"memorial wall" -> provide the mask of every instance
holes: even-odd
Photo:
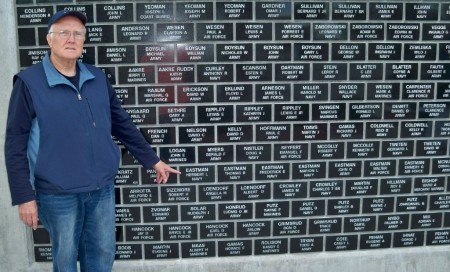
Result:
[[[116,259],[121,260],[150,260],[207,257],[249,256],[269,254],[292,254],[450,245],[450,156],[449,147],[450,125],[450,3],[445,1],[172,1],[16,0],[18,47],[21,68],[25,68],[41,60],[47,49],[45,37],[49,18],[56,10],[67,9],[84,12],[88,18],[86,44],[81,61],[96,65],[105,71],[127,111],[163,160],[183,172],[181,176],[172,176],[167,185],[154,185],[154,171],[146,170],[122,147],[121,167],[116,178]],[[51,262],[51,246],[47,232],[41,225],[33,234],[33,248],[36,262]]]

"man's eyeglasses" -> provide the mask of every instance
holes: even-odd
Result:
[[[79,40],[81,40],[85,38],[85,36],[84,32],[76,31],[74,31],[62,30],[57,32],[53,31],[49,32],[51,34],[55,33],[56,34],[62,39],[69,39],[69,38],[73,33],[74,39]]]

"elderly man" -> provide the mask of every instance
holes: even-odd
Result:
[[[39,219],[50,234],[51,239],[54,271],[77,271],[77,257],[82,271],[111,271],[115,255],[115,218],[114,179],[119,167],[120,151],[110,135],[116,136],[144,167],[156,170],[156,183],[166,183],[170,173],[180,173],[160,160],[120,104],[114,90],[101,70],[93,66],[77,61],[82,53],[86,32],[85,25],[87,20],[84,14],[78,12],[65,10],[55,13],[49,21],[47,39],[50,51],[41,62],[26,69],[15,76],[8,114],[5,148],[5,157],[13,206],[18,204],[20,219],[35,230]]]

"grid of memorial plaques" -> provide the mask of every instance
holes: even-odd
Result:
[[[56,10],[73,9],[86,13],[89,19],[84,53],[81,61],[99,66],[108,75],[127,111],[163,160],[182,171],[181,177],[172,176],[168,184],[160,186],[154,184],[154,172],[143,169],[127,151],[123,149],[122,164],[116,179],[117,260],[244,256],[253,255],[360,250],[450,244],[450,157],[448,141],[450,134],[450,4],[446,1],[82,1],[17,0],[18,41],[21,67],[25,68],[41,60],[47,49],[45,38],[49,16]],[[41,226],[34,234],[34,250],[37,261],[51,261],[51,247],[45,230]]]

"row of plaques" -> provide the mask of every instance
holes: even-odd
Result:
[[[143,244],[129,243],[120,243],[116,245],[116,260],[162,259],[176,259],[181,258],[246,256],[255,255],[298,253],[330,251],[338,251],[375,249],[423,246],[446,245],[450,245],[450,229],[418,231],[388,232],[381,232],[370,234],[345,234],[322,236],[310,236],[286,238],[248,239],[243,239],[211,241],[201,241],[174,243],[147,243]],[[51,246],[34,246],[36,262],[52,261]],[[152,235],[153,226],[136,226],[136,235]],[[290,231],[296,230],[301,225],[301,221],[286,222],[284,228]],[[189,235],[190,228],[185,226],[179,230],[172,229],[173,235]],[[222,228],[213,228],[217,231],[224,231]],[[330,224],[328,220],[322,224]]]
[[[297,1],[277,1],[265,2],[251,1],[231,2],[227,1],[209,2],[169,2],[149,3],[128,3],[106,4],[100,3],[95,5],[95,14],[93,5],[58,5],[56,9],[76,10],[85,13],[91,22],[104,22],[117,22],[136,21],[143,22],[154,21],[158,22],[166,21],[245,20],[367,20],[398,20],[425,21],[450,20],[450,3],[404,3],[368,2],[322,1],[309,2]],[[17,19],[19,25],[46,24],[55,10],[52,6],[29,6],[17,8]],[[20,4],[33,4],[31,0],[15,0]],[[37,0],[37,2],[48,3],[48,0]]]

